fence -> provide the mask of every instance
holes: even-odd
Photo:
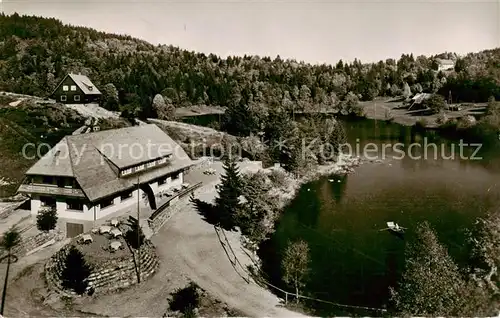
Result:
[[[237,273],[236,264],[249,276],[249,278],[243,277],[239,272],[238,274],[248,283],[250,283],[250,278],[251,276],[258,284],[259,282],[280,292],[284,294],[285,305],[288,303],[289,296],[300,299],[300,298],[318,302],[322,303],[329,304],[336,307],[349,309],[362,310],[378,313],[387,313],[386,309],[359,306],[342,304],[307,296],[289,292],[278,287],[272,284],[265,280],[262,276],[251,272],[240,263],[237,256],[234,252],[226,235],[223,229],[216,226],[214,228],[221,244],[225,251],[230,261]],[[234,262],[229,254],[230,251],[234,258]],[[221,238],[221,235],[220,232],[224,238],[224,242]],[[247,254],[253,262],[253,260],[247,252]],[[229,248],[225,248],[227,244]]]

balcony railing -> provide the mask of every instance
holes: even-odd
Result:
[[[18,191],[22,193],[28,193],[45,194],[58,195],[75,197],[86,198],[82,190],[78,189],[49,186],[38,185],[22,184]]]

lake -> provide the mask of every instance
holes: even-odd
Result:
[[[465,230],[473,225],[476,219],[499,206],[500,192],[500,151],[498,145],[483,147],[473,158],[476,146],[465,147],[460,156],[459,142],[441,138],[434,131],[418,132],[413,128],[372,120],[342,120],[350,144],[361,149],[371,143],[369,155],[383,162],[365,163],[355,169],[354,173],[344,176],[329,176],[303,186],[296,197],[285,210],[272,239],[261,247],[260,252],[267,279],[276,285],[294,291],[281,282],[281,253],[290,240],[302,239],[309,243],[311,263],[305,293],[321,299],[344,304],[381,308],[386,305],[389,295],[389,286],[394,286],[399,278],[404,265],[404,249],[407,242],[411,241],[414,229],[419,222],[428,221],[437,233],[441,242],[447,246],[451,255],[461,264],[467,261],[464,244],[466,236]],[[337,307],[313,302],[308,305],[317,310],[315,314],[328,315],[355,314],[351,311],[342,311]],[[379,229],[387,228],[386,221],[394,221],[408,228],[407,234],[401,238]],[[413,142],[421,145],[435,143],[438,150],[435,158],[432,146],[428,146],[426,159],[422,147],[414,146],[411,153],[408,149]],[[399,142],[403,144],[398,152],[389,147]],[[382,145],[388,145],[383,159]]]

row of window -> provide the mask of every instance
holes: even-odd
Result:
[[[67,96],[65,95],[61,95],[60,98],[60,100],[64,102],[65,101],[67,101]],[[74,95],[73,97],[74,101],[80,101],[80,95]]]
[[[59,177],[47,176],[43,176],[42,178],[42,182],[43,184],[52,185],[56,185],[59,187],[64,187],[77,188],[77,184],[75,180],[70,178]],[[35,179],[31,179],[32,184],[33,183],[38,183],[36,182],[40,180]]]
[[[122,170],[121,173],[122,176],[137,172],[154,167],[154,166],[163,164],[167,162],[167,158],[165,157],[164,157],[151,162],[150,162],[126,169]]]
[[[69,85],[63,85],[63,91],[67,91],[71,90],[72,91],[76,91],[77,89],[76,90],[76,85],[67,86]]]
[[[67,199],[66,202],[67,208],[68,210],[72,210],[83,211],[83,203],[79,200],[71,199]],[[51,207],[56,208],[56,199],[52,197],[40,196],[41,207]]]
[[[110,198],[106,200],[100,202],[100,209],[103,209],[111,206],[114,205],[114,198]],[[120,197],[121,202],[122,202],[131,198],[132,198],[133,194],[133,190],[131,190],[127,192],[122,194]]]
[[[167,181],[168,177],[164,177],[160,179],[158,179],[158,184],[159,186],[164,185]],[[180,173],[176,173],[176,174],[171,175],[171,180],[174,181],[179,179],[180,175]]]
[[[82,211],[84,210],[84,204],[80,200],[70,199],[66,199],[67,210]],[[40,197],[41,205],[43,207],[50,207],[48,206],[56,207],[56,200],[51,197]],[[111,198],[100,202],[100,210],[114,205],[114,198]],[[133,189],[122,194],[120,197],[121,202],[132,198],[133,194]],[[167,181],[168,177],[164,177],[158,180],[158,185],[164,185]],[[172,181],[180,179],[180,172],[171,176]]]

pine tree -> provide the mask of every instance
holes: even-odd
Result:
[[[87,279],[91,273],[91,268],[85,260],[83,255],[75,246],[71,246],[66,257],[65,261],[64,268],[61,274],[62,282],[62,286],[67,289],[73,290],[80,295],[84,293],[87,289],[88,283]]]
[[[234,228],[237,224],[236,216],[238,211],[241,207],[240,202],[240,197],[242,194],[242,181],[239,170],[235,161],[231,156],[227,156],[224,162],[224,166],[225,174],[221,176],[221,183],[217,186],[218,196],[215,201],[216,207],[218,211],[219,215],[218,221],[219,225],[225,228],[230,229]]]

